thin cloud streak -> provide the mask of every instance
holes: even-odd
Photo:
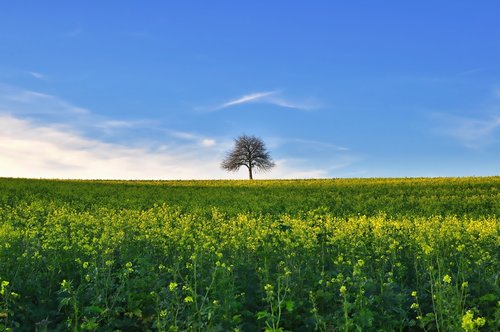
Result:
[[[281,95],[280,91],[276,90],[275,91],[259,92],[241,96],[237,98],[224,103],[212,109],[212,111],[216,111],[226,109],[234,106],[246,104],[251,103],[256,103],[269,104],[281,107],[295,109],[304,111],[308,111],[318,107],[316,104],[310,101],[302,102],[297,102],[289,100],[285,98]]]
[[[353,152],[349,148],[326,142],[296,138],[283,138],[275,137],[269,139],[269,147],[274,151],[288,151],[286,158],[280,158],[298,169],[308,170],[312,172],[308,178],[342,177],[348,176],[345,174],[350,174],[352,166],[365,158]],[[294,155],[303,157],[300,158],[289,158]]]
[[[16,88],[5,84],[0,84],[0,111],[8,111],[16,114],[31,115],[53,114],[64,115],[83,115],[91,113],[87,109],[73,105],[71,103],[52,95],[29,90]]]
[[[153,121],[143,120],[99,120],[95,119],[91,126],[105,131],[111,131],[117,129],[122,129],[143,128],[147,128],[151,129],[157,123]]]
[[[241,97],[231,101],[225,103],[219,107],[220,109],[225,108],[232,106],[243,104],[247,103],[254,102],[261,100],[265,97],[272,95],[276,93],[275,91],[270,91],[272,92],[264,92],[254,93],[249,95],[245,95]]]
[[[34,72],[30,71],[29,73],[28,71],[28,74],[37,79],[42,80],[46,78],[45,75],[41,74],[42,73]]]
[[[284,99],[279,97],[273,96],[272,96],[266,101],[270,104],[271,104],[282,107],[287,108],[295,109],[305,111],[310,111],[316,108],[318,108],[318,105],[314,102],[310,101],[300,102],[295,102]]]
[[[499,87],[495,89],[493,94],[495,98],[496,98],[500,99],[500,87]]]
[[[187,141],[194,142],[204,147],[212,147],[216,145],[216,140],[212,138],[204,137],[204,136],[189,132],[175,131],[168,131],[168,134],[172,137]]]
[[[494,116],[487,119],[467,118],[441,114],[436,115],[442,124],[440,126],[437,131],[458,141],[467,148],[480,148],[500,141],[495,136],[495,135],[500,127],[500,116]]]
[[[75,105],[54,95],[23,89],[0,83],[0,114],[10,114],[17,117],[33,119],[42,124],[49,123],[53,126],[55,125],[66,126],[70,125],[82,132],[86,132],[99,133],[109,135],[113,135],[117,133],[141,129],[156,130],[158,121],[154,121],[141,119],[137,120],[111,119],[100,116],[95,114],[89,110]]]

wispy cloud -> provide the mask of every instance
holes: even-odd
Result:
[[[112,119],[95,114],[88,109],[76,105],[61,98],[54,95],[39,92],[15,87],[10,85],[0,84],[0,114],[5,113],[22,118],[29,118],[40,123],[49,123],[60,126],[72,126],[79,129],[81,132],[92,131],[93,133],[100,132],[107,135],[111,135],[121,132],[139,129],[154,129],[156,121],[141,119]]]
[[[213,111],[220,110],[232,107],[239,105],[251,103],[258,103],[269,104],[281,107],[307,111],[317,108],[317,103],[310,99],[303,101],[296,101],[285,97],[282,92],[278,90],[273,90],[275,91],[259,92],[253,93],[241,96],[226,102],[212,109]]]
[[[212,147],[213,146],[217,143],[216,142],[214,139],[204,138],[206,139],[202,139],[201,142],[202,146],[208,147]]]
[[[88,110],[84,108],[76,106],[60,98],[49,94],[18,88],[3,84],[0,84],[0,110],[8,110],[13,113],[27,115],[38,115],[43,114],[47,115],[51,114],[64,115],[76,115],[89,114]]]
[[[122,144],[105,142],[97,139],[84,137],[70,128],[62,128],[39,124],[8,115],[0,115],[0,176],[9,177],[99,179],[229,179],[233,178],[245,179],[247,175],[245,168],[236,173],[227,173],[219,167],[224,154],[221,150],[208,150],[196,145],[165,144],[154,147],[133,147]],[[318,178],[328,176],[330,170],[316,167],[302,167],[296,159],[276,159],[276,167],[270,173],[258,173],[257,178]],[[211,139],[205,139],[201,144],[212,145]]]
[[[194,142],[204,147],[212,147],[216,145],[216,140],[212,138],[210,138],[190,132],[175,131],[169,130],[168,133],[171,137],[177,138],[186,141]]]
[[[277,170],[275,170],[271,173],[263,173],[258,176],[264,179],[283,178],[293,178],[297,179],[314,178],[324,178],[329,177],[329,170],[324,168],[316,167],[311,168],[307,167],[302,168],[296,166],[301,163],[296,159],[283,158],[281,159],[275,160]]]
[[[494,97],[500,99],[500,87],[498,87],[494,89],[493,93]]]
[[[446,135],[460,142],[464,146],[468,148],[480,148],[497,142],[500,140],[496,137],[500,127],[500,116],[492,116],[488,118],[472,118],[462,117],[445,114],[436,114],[434,116],[440,123],[437,129],[438,133]]]
[[[141,122],[133,121],[114,120],[110,120],[101,123],[97,126],[104,128],[130,128],[135,126]]]
[[[262,101],[267,97],[272,95],[276,93],[275,91],[270,91],[272,92],[260,92],[242,96],[233,100],[227,102],[219,106],[218,109],[221,109],[226,108],[232,106],[249,103],[254,102]]]
[[[194,151],[185,147],[179,148],[166,147],[162,149],[153,149],[133,147],[115,143],[108,143],[95,139],[86,138],[71,130],[38,125],[29,121],[10,116],[4,115],[0,117],[0,164],[1,176],[22,177],[104,179],[164,179],[221,178],[225,176],[224,172],[218,168],[218,156],[200,151]]]
[[[31,71],[29,72],[28,73],[28,74],[37,79],[42,80],[46,78],[46,76],[40,73]]]
[[[345,174],[350,174],[350,169],[355,162],[359,161],[359,158],[350,156],[341,156],[343,157],[331,158],[327,163],[323,162],[319,163],[318,162],[312,163],[310,159],[296,158],[280,158],[275,161],[277,169],[272,171],[272,173],[264,173],[259,177],[272,179],[273,178],[321,178],[349,176]]]
[[[173,130],[165,127],[155,121],[140,119],[131,119],[127,120],[106,118],[52,95],[0,84],[0,166],[0,176],[17,177],[98,179],[217,179],[246,178],[247,174],[245,168],[236,173],[228,173],[220,168],[220,162],[233,143],[229,137],[215,138],[197,132]],[[277,165],[271,172],[257,174],[257,178],[307,178],[328,176],[331,164],[322,169],[318,164],[302,163],[282,156],[275,161]]]
[[[296,169],[303,170],[309,175],[304,177],[312,177],[316,178],[348,176],[352,171],[352,167],[363,159],[359,154],[352,152],[349,148],[331,143],[327,142],[297,138],[286,138],[274,137],[268,139],[270,149],[277,152],[284,157],[278,159],[289,165],[293,165]]]

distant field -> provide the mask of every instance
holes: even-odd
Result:
[[[500,177],[474,178],[284,180],[262,181],[84,181],[0,179],[0,331],[10,328],[14,331],[63,331],[67,330],[110,331],[232,331],[398,331],[497,331],[500,327],[499,245],[500,241]]]
[[[241,213],[272,214],[307,212],[319,208],[338,217],[362,215],[373,216],[381,212],[391,216],[428,216],[437,215],[500,216],[500,177],[483,177],[477,178],[368,179],[282,180],[256,181],[68,181],[9,179],[0,179],[0,205],[10,206],[29,201],[43,201],[58,205],[70,206],[77,211],[91,211],[102,207],[114,209],[148,209],[158,203],[178,207],[185,212],[208,212],[215,206],[222,212],[233,215]]]

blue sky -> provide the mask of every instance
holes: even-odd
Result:
[[[277,165],[270,173],[256,173],[256,178],[463,176],[476,175],[499,175],[500,168],[500,1],[479,1],[170,1],[6,1],[0,4],[0,176],[70,178],[177,179],[246,178],[246,171],[226,173],[218,165],[239,134],[258,135],[265,141]]]

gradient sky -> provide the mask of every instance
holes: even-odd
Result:
[[[463,176],[500,174],[500,1],[456,1],[53,1],[3,1],[0,5],[0,176],[17,177],[153,179],[192,179],[247,178],[246,170],[228,174],[220,168],[220,162],[239,134],[257,135],[264,140],[277,165],[270,173],[256,173],[257,178]]]

